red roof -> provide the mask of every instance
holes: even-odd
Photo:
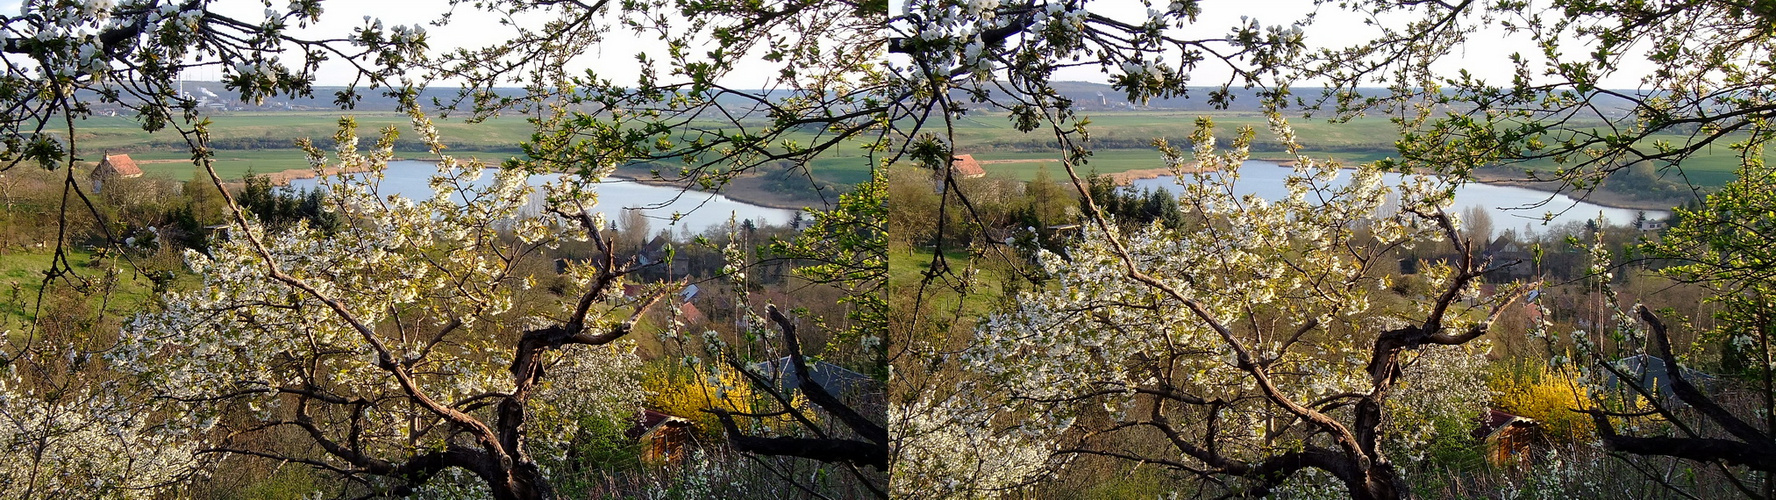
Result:
[[[682,317],[686,323],[698,323],[702,322],[706,319],[702,312],[691,303],[687,302],[682,304],[680,309]]]
[[[1530,322],[1534,323],[1542,321],[1544,315],[1543,314],[1540,307],[1533,304],[1523,306],[1524,313],[1524,317],[1528,319]]]
[[[965,154],[963,155],[955,155],[952,160],[952,166],[955,170],[956,174],[966,178],[981,177],[986,174],[981,164],[970,155]]]
[[[134,160],[126,154],[106,155],[93,172],[92,177],[135,177],[143,175],[142,171]]]

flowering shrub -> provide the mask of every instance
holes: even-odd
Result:
[[[1503,411],[1541,422],[1544,435],[1559,443],[1589,443],[1595,439],[1595,427],[1589,416],[1575,411],[1594,407],[1591,388],[1578,382],[1563,371],[1542,366],[1493,373],[1488,382],[1494,395],[1496,405]]]
[[[647,408],[674,416],[686,418],[695,422],[696,430],[707,438],[720,438],[721,429],[715,415],[704,410],[711,408],[721,408],[731,411],[752,412],[756,397],[762,397],[744,377],[730,367],[718,366],[705,370],[672,365],[663,367],[656,364],[647,369],[642,385],[647,394],[645,404]]]
[[[895,497],[950,498],[993,498],[1007,490],[1028,483],[1048,468],[1050,452],[1045,443],[1015,430],[996,429],[991,424],[996,414],[992,409],[969,405],[963,400],[937,406],[922,401],[913,405],[896,405],[890,408],[890,421],[899,424],[895,431],[899,456],[894,465],[892,486]]]
[[[16,369],[0,373],[0,445],[0,460],[8,466],[0,468],[0,495],[13,498],[96,498],[154,498],[156,493],[197,472],[197,444],[158,430],[153,420],[114,383],[102,383],[88,390],[58,394],[35,392],[18,375]]]

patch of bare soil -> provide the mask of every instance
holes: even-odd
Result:
[[[1119,185],[1126,185],[1135,180],[1156,178],[1173,175],[1177,173],[1195,173],[1212,171],[1212,168],[1204,168],[1199,164],[1193,163],[1178,170],[1167,168],[1138,169],[1108,174],[1104,175]]]
[[[290,169],[263,175],[275,186],[284,186],[297,179],[303,179],[314,178],[320,176],[314,169]],[[321,172],[327,175],[334,175],[356,173],[367,171],[367,168],[327,168]]]

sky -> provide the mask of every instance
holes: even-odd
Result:
[[[450,8],[446,0],[332,1],[322,2],[323,11],[319,25],[296,31],[305,35],[347,36],[355,28],[363,26],[365,16],[382,21],[386,26],[419,24],[426,29],[430,46],[435,51],[496,45],[504,43],[514,31],[513,27],[500,25],[499,17],[462,6],[446,26],[433,26],[429,23]],[[619,82],[634,81],[640,70],[634,58],[636,50],[660,50],[661,44],[654,40],[641,38],[623,30],[612,30],[607,36],[607,42],[593,48],[589,55],[576,62],[573,69],[597,68],[601,75],[613,78]],[[211,4],[224,11],[241,8],[240,16],[249,19],[262,19],[263,4],[256,0],[217,0]],[[343,85],[350,82],[352,70],[342,63],[334,62],[322,68],[317,81],[318,85]],[[529,25],[539,25],[548,20],[547,16],[533,15],[516,21]],[[193,79],[216,80],[219,69],[212,69],[209,75],[187,75]]]

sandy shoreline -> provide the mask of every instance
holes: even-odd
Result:
[[[1102,175],[1118,185],[1127,185],[1136,180],[1151,179],[1174,175],[1175,171],[1170,168],[1156,168],[1152,169],[1138,169]],[[1195,173],[1206,172],[1214,170],[1202,168],[1194,163],[1175,172],[1178,173]]]
[[[294,180],[315,178],[320,175],[313,169],[289,169],[260,175],[269,179],[274,186],[286,186]],[[336,175],[366,172],[366,168],[327,168],[322,171],[327,175]]]

